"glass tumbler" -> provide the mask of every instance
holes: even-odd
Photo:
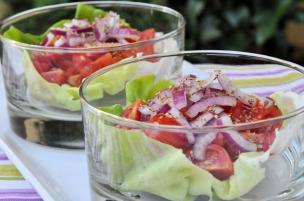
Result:
[[[81,63],[81,58],[97,59],[109,53],[118,57],[117,62],[121,61],[119,55],[124,55],[123,59],[157,53],[184,50],[184,30],[185,22],[183,16],[177,12],[169,8],[157,5],[143,3],[111,1],[80,2],[107,11],[114,11],[133,27],[141,31],[151,28],[156,30],[155,38],[133,43],[123,44],[114,44],[108,47],[66,48],[59,48],[34,45],[18,42],[7,38],[3,35],[11,26],[16,27],[26,33],[37,34],[43,33],[53,24],[63,19],[72,19],[78,3],[72,3],[53,5],[34,9],[19,13],[3,21],[1,25],[2,57],[2,66],[11,128],[16,134],[29,141],[51,146],[70,148],[84,148],[83,133],[83,127],[81,122],[79,88],[66,84],[61,85],[49,82],[41,74],[39,69],[46,65],[66,71],[74,67],[86,68],[87,63]],[[92,100],[101,98],[107,94],[117,94],[123,90],[121,83],[125,81],[136,72],[131,69],[127,71],[118,72],[112,77],[105,77],[90,86]],[[160,64],[158,60],[149,60],[157,69]],[[101,62],[101,66],[107,65]]]
[[[140,200],[144,201],[187,200],[205,201],[211,198],[215,200],[255,201],[294,200],[304,195],[303,167],[304,163],[303,152],[304,82],[304,68],[294,63],[267,56],[249,53],[228,51],[207,51],[189,51],[148,56],[119,64],[112,65],[93,74],[84,81],[80,90],[85,136],[86,152],[88,160],[92,200],[102,200],[103,197],[112,200],[131,201]],[[121,104],[123,108],[130,104],[126,99],[130,94],[126,90],[131,80],[144,76],[151,76],[155,78],[155,83],[161,80],[169,80],[176,83],[182,76],[193,75],[205,81],[214,70],[223,72],[237,86],[243,91],[256,94],[263,100],[274,93],[283,97],[281,103],[283,114],[267,119],[221,126],[209,125],[201,127],[191,127],[156,124],[124,118],[113,113],[107,113],[103,107],[109,106],[113,109],[117,108],[117,104]],[[273,136],[273,142],[268,149],[251,152],[243,153],[233,162],[234,174],[224,181],[220,181],[209,175],[205,174],[187,158],[185,153],[179,149],[151,138],[147,133],[161,133],[169,138],[179,140],[181,134],[193,133],[196,138],[215,132],[229,132],[245,133],[248,131],[265,135],[261,143],[267,142],[269,136]],[[130,76],[128,82],[124,84],[124,90],[114,95],[107,94],[103,99],[89,100],[88,86],[101,76],[109,76],[122,68],[135,68],[136,76]],[[155,58],[164,64],[158,71],[150,70],[155,68],[154,64],[148,61]],[[142,80],[133,93],[143,93],[140,88],[147,83]],[[277,128],[275,135],[269,135],[274,133],[274,128]],[[215,81],[213,88],[217,86]]]

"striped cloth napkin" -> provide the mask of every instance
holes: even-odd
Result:
[[[8,158],[2,150],[0,150],[0,201],[42,201],[42,199],[29,182],[25,180],[18,170]]]

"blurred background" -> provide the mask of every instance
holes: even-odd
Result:
[[[186,33],[186,49],[217,49],[247,51],[269,55],[288,60],[304,65],[304,1],[290,0],[244,0],[240,1],[234,0],[227,1],[221,0],[140,0],[143,2],[164,5],[175,9],[183,14],[187,22]],[[10,15],[32,8],[52,4],[68,2],[74,2],[71,0],[0,0],[0,18],[2,19]]]

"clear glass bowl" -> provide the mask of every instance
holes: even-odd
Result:
[[[161,6],[149,4],[132,2],[106,1],[107,2],[96,1],[94,2],[81,2],[108,11],[113,11],[118,13],[123,18],[133,27],[141,31],[150,28],[155,28],[157,36],[153,39],[124,45],[119,45],[102,48],[59,48],[31,45],[14,41],[4,37],[3,34],[10,26],[14,26],[27,33],[37,34],[41,34],[53,24],[63,19],[72,19],[74,15],[76,7],[78,3],[61,4],[38,8],[19,13],[5,20],[1,24],[2,58],[2,66],[6,91],[10,121],[12,130],[20,136],[30,141],[51,146],[65,147],[70,148],[83,148],[84,146],[80,109],[79,87],[72,87],[66,84],[62,85],[51,83],[45,80],[38,71],[46,64],[65,69],[78,64],[80,68],[84,68],[85,64],[72,59],[82,57],[94,59],[98,58],[106,53],[115,53],[115,55],[128,55],[124,57],[136,57],[143,54],[162,53],[173,51],[183,50],[184,46],[184,31],[185,21],[181,14],[169,8]],[[121,90],[116,84],[116,79],[128,79],[126,78],[134,72],[131,71],[127,72],[119,72],[113,77],[100,80],[92,88],[92,99],[100,97],[107,93],[115,93]],[[150,61],[157,65],[158,61]]]
[[[88,159],[90,179],[93,200],[101,200],[101,197],[106,197],[112,200],[142,200],[146,201],[165,200],[186,200],[185,195],[191,200],[198,195],[214,191],[224,200],[244,200],[248,201],[293,200],[304,195],[303,164],[303,121],[304,111],[303,102],[304,80],[304,68],[296,64],[282,60],[262,55],[241,52],[225,51],[193,51],[155,55],[132,60],[132,61],[110,66],[95,73],[89,77],[83,82],[80,91],[85,132],[86,151]],[[212,70],[221,70],[242,90],[264,97],[278,91],[302,93],[302,98],[297,104],[286,100],[285,105],[292,110],[278,117],[247,123],[236,124],[229,126],[207,126],[200,128],[186,128],[181,126],[157,125],[128,119],[109,114],[98,109],[101,106],[110,106],[114,104],[126,105],[125,91],[112,95],[107,94],[103,99],[90,101],[88,95],[88,86],[101,76],[109,75],[122,68],[136,68],[137,74],[129,77],[129,81],[141,75],[154,74],[158,80],[167,79],[174,81],[185,75],[193,74],[204,80]],[[193,165],[183,154],[181,150],[160,143],[146,136],[144,132],[154,130],[173,134],[192,132],[197,136],[206,134],[210,132],[231,130],[238,131],[257,129],[263,132],[268,128],[279,123],[284,124],[277,133],[273,144],[266,156],[264,152],[250,153],[248,158],[242,155],[234,163],[235,172],[225,184],[225,190],[215,184],[213,179],[201,175]],[[151,59],[156,59],[163,63],[162,67],[156,69],[154,64],[147,62]],[[237,169],[242,161],[250,168],[244,171],[244,167]],[[206,196],[199,196],[197,200],[208,200]],[[212,187],[205,187],[212,182]],[[124,88],[127,82],[123,82]]]

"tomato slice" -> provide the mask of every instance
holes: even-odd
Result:
[[[55,69],[57,70],[53,70],[46,72],[45,72],[41,74],[43,78],[52,83],[55,83],[61,85],[65,83],[67,79],[67,77],[65,75],[64,71],[61,69]]]
[[[146,130],[145,132],[147,136],[159,141],[173,146],[177,148],[179,148],[185,150],[189,149],[192,145],[189,142],[187,138],[185,133],[175,133],[162,131],[154,130]],[[169,125],[180,125],[174,117],[164,114],[158,114],[154,116],[147,122],[153,123]]]
[[[140,113],[138,109],[140,105],[144,103],[143,100],[139,99],[137,100],[131,105],[126,108],[123,112],[122,116],[126,118],[136,120],[140,120],[141,113]]]
[[[94,72],[106,66],[113,64],[114,62],[113,58],[111,53],[107,53],[101,56],[92,63],[91,66],[93,70],[93,72]]]
[[[139,39],[140,41],[149,40],[155,38],[155,33],[156,33],[154,28],[151,28],[147,29],[141,32],[140,35],[140,39]]]
[[[220,180],[224,180],[228,179],[232,174],[233,176],[233,164],[228,153],[227,152],[223,147],[216,144],[211,144],[207,146],[205,154],[205,160],[196,164],[200,167],[206,170],[212,174],[214,176]]]
[[[61,69],[66,70],[74,66],[72,59],[72,56],[69,54],[61,54],[63,55],[59,55],[61,56],[57,58],[56,61],[53,61],[54,66],[56,66],[56,67]]]
[[[270,125],[258,128],[253,130],[252,132],[256,133],[258,135],[263,135],[264,137],[262,144],[262,147],[259,149],[262,151],[267,151],[275,139],[275,133],[276,129],[278,129],[282,127],[283,122],[281,121],[280,121]],[[275,105],[273,103],[273,105],[264,109],[264,119],[276,117],[283,115],[279,108]]]
[[[264,105],[259,101],[257,101],[256,105],[253,107],[248,106],[243,103],[239,101],[238,100],[236,106],[232,107],[230,110],[231,117],[234,123],[242,123],[255,121],[263,119],[264,115]]]
[[[84,66],[88,65],[92,62],[91,59],[84,54],[74,54],[73,53],[72,58],[73,67],[78,69],[80,71]]]
[[[51,67],[48,63],[40,62],[37,60],[35,60],[34,59],[33,64],[38,72],[41,73],[49,71]]]
[[[155,29],[151,28],[145,30],[140,33],[140,37],[139,41],[143,41],[150,40],[154,38],[155,38]],[[150,55],[154,53],[154,45],[152,44],[147,44],[149,45],[145,45],[139,48],[139,52],[142,52],[144,56],[145,55]],[[151,59],[148,61],[152,62],[156,62],[160,59]]]
[[[79,74],[75,74],[77,75],[72,75],[68,77],[67,81],[71,86],[78,87],[80,86],[83,78],[84,77]]]

